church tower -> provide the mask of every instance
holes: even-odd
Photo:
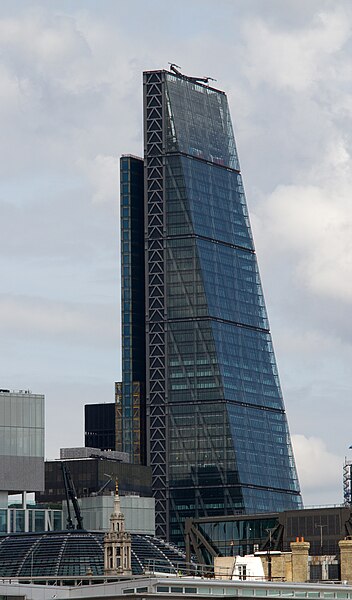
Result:
[[[132,575],[131,560],[131,537],[130,533],[125,531],[125,519],[124,515],[121,511],[120,500],[118,489],[118,483],[116,480],[116,485],[114,501],[114,507],[113,512],[110,517],[110,528],[104,537],[104,574],[109,575],[124,575],[128,576]]]

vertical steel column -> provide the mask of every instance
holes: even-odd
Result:
[[[165,96],[163,88],[165,84],[164,71],[144,73],[144,136],[145,192],[146,310],[146,390],[148,450],[148,462],[152,470],[152,484],[156,505],[156,535],[168,540],[169,528],[167,446],[167,427],[166,336],[165,251],[165,208],[164,185],[164,126],[165,112],[164,108]]]

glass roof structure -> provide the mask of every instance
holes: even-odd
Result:
[[[104,533],[74,530],[56,532],[12,534],[0,537],[0,578],[29,577],[58,577],[63,576],[74,577],[85,576],[90,569],[93,575],[104,575],[103,545]],[[132,534],[132,575],[142,575],[152,562],[155,571],[176,571],[185,560],[185,555],[175,546],[154,537]]]

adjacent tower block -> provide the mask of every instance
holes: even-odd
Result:
[[[26,509],[26,492],[42,492],[45,486],[44,479],[45,415],[45,399],[43,394],[34,394],[28,390],[11,391],[7,389],[0,389],[0,508],[8,508],[8,495],[22,493],[22,508]],[[1,518],[6,521],[0,525],[1,532],[6,532],[6,522],[7,518],[3,513]],[[11,525],[9,530],[13,530]]]
[[[123,381],[115,384],[116,410],[116,450],[128,452],[132,463],[146,464],[146,419],[145,396],[146,364],[145,325],[145,279],[144,250],[144,167],[143,160],[137,157],[126,155],[120,159],[120,210],[121,232],[121,269],[122,357],[122,363]]]
[[[145,410],[142,402],[140,422],[146,433],[146,454],[153,473],[153,490],[156,501],[156,535],[182,543],[183,520],[188,516],[221,515],[299,508],[302,504],[254,247],[227,100],[224,93],[185,76],[164,71],[144,72],[144,179],[145,317],[146,345],[145,386]],[[125,338],[123,349],[137,354],[145,341],[135,341],[128,346]],[[132,395],[122,395],[122,412],[133,405]],[[130,201],[136,205],[131,177],[125,191]],[[135,260],[141,266],[140,252],[130,253],[131,269]],[[129,306],[123,290],[123,312]],[[141,290],[141,281],[134,280],[133,286]]]

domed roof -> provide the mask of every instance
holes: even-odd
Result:
[[[0,537],[0,577],[28,577],[85,576],[90,569],[93,575],[104,575],[103,545],[104,533],[100,532],[73,530],[51,532],[11,534]],[[185,561],[185,554],[176,547],[153,536],[132,534],[132,569],[133,575],[143,574],[152,565],[154,571],[177,572]]]

